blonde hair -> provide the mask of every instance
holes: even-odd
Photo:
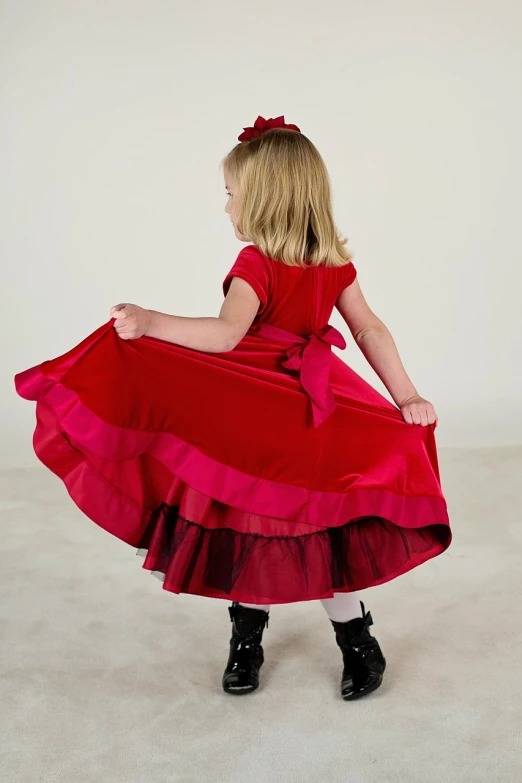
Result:
[[[344,266],[352,260],[352,253],[344,247],[348,239],[341,239],[333,220],[330,181],[325,164],[319,152],[309,139],[300,132],[277,128],[236,145],[222,161],[225,176],[230,176],[235,183],[238,214],[236,228],[267,256],[291,266],[303,267],[324,265],[332,267]]]

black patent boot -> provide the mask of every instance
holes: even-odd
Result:
[[[261,644],[264,627],[268,625],[269,612],[245,607],[234,601],[232,605],[228,607],[231,621],[233,625],[229,657],[222,681],[223,689],[228,693],[239,695],[247,694],[257,689],[259,682],[259,671],[264,661],[263,649]]]
[[[369,626],[374,623],[370,612],[365,613],[364,605],[361,600],[362,617],[343,622],[331,621],[335,631],[337,643],[343,654],[343,662],[344,666],[341,684],[341,695],[344,700],[354,700],[374,691],[381,685],[386,662],[378,642],[370,633]]]

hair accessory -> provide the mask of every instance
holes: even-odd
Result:
[[[276,118],[271,118],[266,120],[262,117],[258,115],[253,127],[244,128],[242,133],[238,136],[238,140],[241,142],[249,140],[275,128],[283,128],[299,132],[301,131],[295,124],[286,124],[283,115]]]

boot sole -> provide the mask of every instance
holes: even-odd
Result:
[[[256,685],[255,686],[235,687],[223,686],[223,690],[227,693],[233,695],[245,695],[251,693],[256,690],[260,686]]]
[[[342,699],[346,701],[356,700],[365,696],[373,692],[378,689],[381,685],[383,680],[382,679],[375,683],[367,689],[361,692],[354,694],[342,695]]]

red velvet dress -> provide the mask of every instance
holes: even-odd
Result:
[[[16,384],[20,396],[38,402],[34,448],[39,459],[63,480],[74,502],[93,521],[134,548],[145,558],[142,566],[163,580],[163,589],[253,603],[274,604],[331,597],[335,592],[359,590],[391,580],[443,552],[451,542],[447,507],[441,488],[433,426],[406,424],[400,411],[332,352],[331,345],[344,346],[343,336],[327,323],[342,289],[356,278],[353,263],[343,267],[291,267],[268,258],[252,245],[244,247],[222,285],[225,295],[233,275],[250,282],[262,302],[251,329],[233,351],[219,354],[198,351],[146,337],[127,342],[118,337],[110,321],[66,354],[17,375]]]

